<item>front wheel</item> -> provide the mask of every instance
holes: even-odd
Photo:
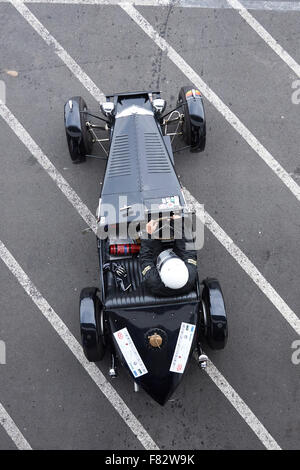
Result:
[[[80,145],[80,141],[79,137],[72,137],[66,133],[68,148],[71,159],[73,163],[80,163],[84,161],[85,161],[85,156],[81,154]]]
[[[87,113],[88,109],[86,104],[82,97],[78,96],[70,99],[65,105],[65,127],[68,146],[71,159],[73,163],[80,163],[86,160],[86,155],[91,154],[93,140],[90,132],[87,127]]]
[[[200,152],[204,151],[206,143],[206,121],[204,107],[200,91],[191,87],[185,86],[180,89],[178,99],[178,105],[182,104],[183,113],[182,134],[184,142],[190,147],[191,152]]]

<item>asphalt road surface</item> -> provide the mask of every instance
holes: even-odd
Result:
[[[7,248],[25,272],[17,278],[13,268],[0,261],[0,339],[6,346],[6,364],[0,364],[0,449],[31,448],[39,449],[141,449],[152,441],[161,449],[262,449],[269,446],[260,432],[262,426],[271,440],[283,449],[300,449],[300,365],[292,362],[292,343],[299,339],[299,281],[300,263],[299,250],[300,106],[292,102],[293,84],[300,76],[300,2],[244,2],[252,19],[257,20],[288,54],[288,58],[272,49],[269,36],[259,36],[256,22],[253,27],[225,1],[201,2],[183,1],[181,5],[159,5],[156,1],[138,2],[131,11],[140,13],[219,98],[224,107],[219,111],[216,100],[203,91],[207,118],[207,146],[203,154],[180,153],[175,155],[175,164],[183,184],[249,259],[273,290],[265,289],[255,283],[238,255],[234,258],[209,229],[205,231],[205,244],[199,255],[199,277],[218,277],[223,288],[229,317],[229,340],[225,351],[209,352],[210,359],[253,415],[241,414],[227,385],[228,394],[191,360],[184,380],[165,407],[160,407],[143,392],[134,393],[132,382],[125,370],[119,370],[119,377],[113,381],[108,378],[109,357],[99,364],[99,368],[121,397],[146,433],[145,442],[140,439],[87,373],[32,299],[32,291],[26,293],[21,284],[26,274],[72,333],[79,341],[78,300],[81,288],[99,283],[95,236],[81,233],[88,226],[37,160],[35,149],[28,150],[28,133],[90,210],[95,214],[106,162],[90,158],[84,165],[72,165],[68,153],[63,123],[63,105],[71,96],[82,95],[92,111],[100,109],[94,94],[88,91],[89,79],[105,94],[129,90],[160,88],[170,107],[175,104],[180,86],[193,84],[185,66],[158,45],[126,11],[114,2],[85,5],[83,0],[74,4],[70,2],[26,3],[0,1],[0,79],[6,84],[6,106],[24,128],[16,135],[8,111],[0,116],[0,234],[2,259]],[[246,133],[223,116],[228,108],[246,128]],[[272,155],[273,169],[263,160],[257,141]],[[70,56],[86,75],[67,66]],[[276,304],[276,296],[282,299],[283,305]],[[32,27],[41,23],[47,30]],[[61,45],[49,40],[49,33]],[[279,164],[285,172],[282,179]]]

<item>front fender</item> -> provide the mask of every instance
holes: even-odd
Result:
[[[186,101],[188,109],[191,126],[191,152],[199,152],[203,151],[205,147],[206,135],[206,120],[204,107],[202,97],[199,91],[193,89],[186,93]]]
[[[73,138],[77,138],[81,140],[82,136],[81,119],[79,103],[78,97],[74,97],[67,101],[64,107],[64,119],[66,134]]]

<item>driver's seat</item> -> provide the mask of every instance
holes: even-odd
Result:
[[[126,269],[129,282],[131,283],[131,287],[125,292],[121,291],[116,285],[113,274],[109,271],[104,274],[105,290],[105,299],[104,304],[106,309],[133,307],[139,307],[145,305],[155,305],[190,302],[198,300],[197,290],[196,287],[190,292],[184,295],[164,296],[156,296],[147,290],[143,283],[139,259],[136,255],[130,258],[118,259],[117,263],[122,265]]]

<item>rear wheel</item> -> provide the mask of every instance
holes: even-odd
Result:
[[[104,318],[104,316],[101,302],[97,295],[98,290],[95,288],[86,288],[81,291],[80,298],[80,325],[82,345],[85,356],[91,362],[97,362],[103,359],[105,352]]]
[[[226,309],[222,292],[219,282],[215,279],[208,279],[203,280],[202,303],[202,308],[200,320],[200,327],[202,335],[205,337],[211,349],[216,350],[224,349],[226,345],[228,337],[228,329]]]

